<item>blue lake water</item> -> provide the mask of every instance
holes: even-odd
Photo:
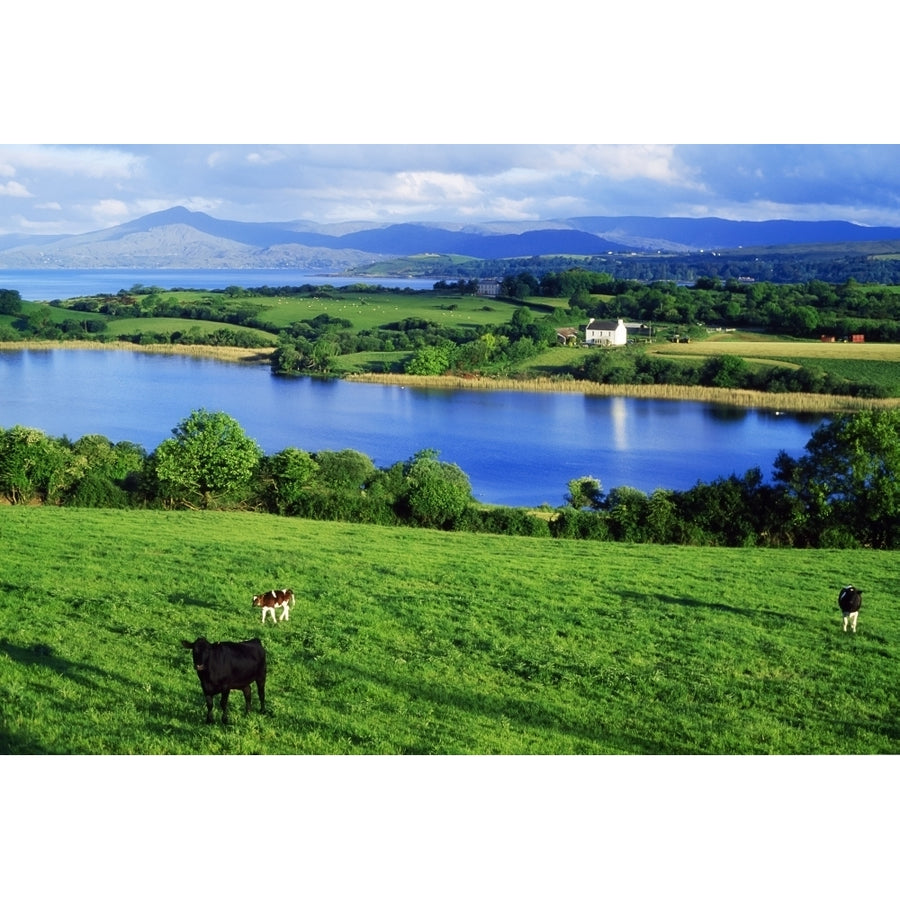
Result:
[[[649,493],[659,487],[681,490],[758,466],[767,479],[780,449],[798,457],[823,417],[782,415],[763,410],[727,408],[709,404],[567,394],[430,390],[273,376],[267,366],[251,366],[118,350],[56,350],[0,351],[0,428],[20,424],[72,439],[91,433],[138,443],[150,452],[194,409],[225,410],[269,454],[294,446],[308,451],[352,449],[365,453],[381,468],[428,448],[438,450],[441,460],[458,464],[468,475],[478,500],[514,506],[562,504],[569,480],[587,475],[598,478],[604,490],[627,485]]]
[[[166,289],[222,289],[233,285],[246,288],[267,286],[272,287],[331,284],[336,287],[360,283],[370,283],[398,289],[431,290],[437,279],[369,278],[313,274],[303,270],[280,268],[276,269],[161,269],[144,270],[124,269],[53,269],[31,270],[0,269],[0,288],[18,290],[22,299],[28,301],[47,301],[105,293],[115,294],[122,289],[128,290],[138,284]]]

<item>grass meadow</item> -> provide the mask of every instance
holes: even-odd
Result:
[[[0,512],[0,748],[5,754],[620,755],[894,754],[900,745],[898,580],[900,556],[886,552],[716,549],[555,541],[319,522],[252,514],[1,507]],[[261,637],[269,653],[268,716],[244,713],[241,693],[231,693],[232,723],[208,725],[198,679],[180,642],[201,635],[212,641]],[[262,624],[251,595],[275,586],[293,587],[298,597],[289,622]],[[835,597],[849,580],[865,590],[858,634],[842,633]]]

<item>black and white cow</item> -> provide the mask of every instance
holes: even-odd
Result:
[[[262,607],[262,622],[265,622],[267,614],[271,614],[273,623],[282,620],[289,620],[289,608],[293,606],[295,602],[294,594],[292,589],[275,589],[253,597],[252,607]],[[276,621],[275,610],[279,606],[282,610],[280,619]]]
[[[862,596],[862,592],[852,585],[849,585],[841,589],[838,599],[838,605],[842,612],[843,625],[843,629],[846,633],[849,624],[853,633],[856,631],[858,614],[861,607]]]
[[[207,722],[213,722],[213,699],[216,694],[221,694],[222,723],[227,725],[228,719],[227,703],[230,690],[242,690],[246,703],[245,712],[249,713],[251,706],[251,684],[256,683],[260,702],[260,712],[265,714],[265,685],[267,666],[265,649],[257,638],[241,642],[209,643],[205,637],[198,637],[194,642],[182,641],[182,646],[192,651],[193,663],[199,678],[207,706]]]

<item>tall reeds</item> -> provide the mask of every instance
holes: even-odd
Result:
[[[444,390],[482,390],[573,393],[596,396],[614,396],[699,402],[797,412],[831,413],[864,409],[889,408],[900,406],[900,399],[872,399],[840,396],[797,393],[767,393],[747,390],[693,386],[645,384],[635,385],[613,385],[572,379],[534,378],[519,379],[482,377],[441,376],[413,376],[398,374],[361,373],[345,376],[348,381],[365,382]]]
[[[0,350],[52,350],[57,349],[122,350],[163,355],[184,355],[230,362],[253,363],[268,363],[275,348],[246,348],[227,346],[175,344],[137,344],[126,341],[101,341],[79,340],[55,341],[23,340],[25,341],[0,342]]]

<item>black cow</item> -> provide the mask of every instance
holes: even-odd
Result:
[[[852,585],[849,585],[841,589],[838,599],[838,604],[842,612],[843,625],[843,629],[846,633],[849,622],[852,632],[856,632],[858,614],[861,607],[862,596],[862,592]]]
[[[227,702],[230,690],[238,689],[243,692],[246,703],[245,712],[249,713],[251,706],[251,683],[256,682],[260,704],[260,712],[265,714],[266,652],[259,639],[236,642],[209,643],[205,637],[198,637],[194,642],[182,641],[184,647],[192,650],[193,663],[198,675],[207,705],[207,723],[213,722],[213,699],[216,694],[221,694],[222,723],[227,725],[228,719]]]

